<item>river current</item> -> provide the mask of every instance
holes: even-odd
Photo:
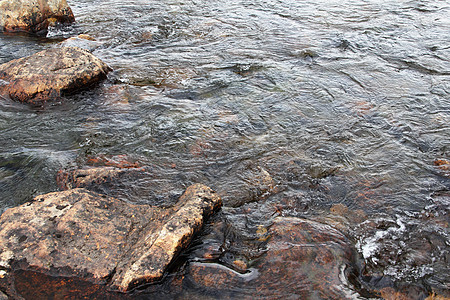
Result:
[[[308,218],[344,213],[359,215],[346,223],[346,231],[360,260],[370,274],[382,274],[387,286],[411,285],[426,294],[448,294],[450,287],[450,242],[448,229],[450,200],[450,3],[438,0],[408,1],[372,0],[314,1],[270,0],[258,1],[236,0],[213,1],[69,0],[77,22],[67,27],[51,28],[47,37],[0,35],[0,64],[54,46],[65,39],[83,33],[97,39],[91,51],[114,69],[105,83],[38,108],[4,99],[0,100],[0,211],[22,204],[37,195],[58,190],[56,175],[59,170],[82,166],[91,156],[114,157],[122,155],[152,168],[153,176],[127,184],[120,194],[129,201],[162,205],[177,198],[191,183],[202,182],[217,190],[225,200],[220,217],[228,225],[224,237],[227,246],[218,262],[225,265],[240,256],[250,261],[262,254],[250,250],[260,228],[269,228],[274,215]],[[255,179],[262,174],[270,174],[275,184],[273,193],[265,194],[255,191]],[[353,288],[364,297],[363,286],[378,287],[372,282],[360,277],[361,286]],[[189,261],[195,253],[195,249],[183,257]]]

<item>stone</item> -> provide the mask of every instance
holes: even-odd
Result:
[[[111,70],[105,63],[87,51],[76,47],[66,47],[45,50],[24,58],[16,59],[4,64],[0,65],[0,80],[5,81],[0,87],[0,94],[5,94],[13,100],[37,104],[68,94],[87,87],[105,78],[107,73]]]
[[[269,197],[274,194],[278,193],[279,191],[277,184],[268,171],[259,166],[249,165],[244,164],[235,170],[234,169],[234,174],[239,174],[232,178],[232,176],[221,184],[223,187],[219,192],[222,199],[227,206],[238,207],[248,203],[260,201]]]
[[[90,52],[91,52],[98,48],[101,44],[101,43],[97,41],[92,37],[86,34],[80,34],[80,35],[73,37],[71,37],[57,44],[56,47],[76,47],[81,48]]]
[[[57,176],[57,183],[60,190],[65,190],[73,188],[83,188],[129,202],[137,204],[147,204],[166,207],[174,205],[185,190],[183,183],[177,176],[179,173],[174,170],[173,173],[164,172],[159,168],[152,166],[141,166],[137,163],[122,161],[115,161],[109,160],[105,163],[95,157],[95,161],[88,160],[88,164],[80,168],[59,169]]]
[[[26,32],[40,34],[46,34],[48,26],[56,22],[65,23],[71,23],[75,21],[73,13],[66,0],[0,0],[0,29],[4,31],[11,32],[23,31]]]
[[[36,273],[52,277],[76,278],[97,285],[103,285],[112,291],[128,291],[141,284],[156,282],[162,278],[167,268],[180,252],[188,246],[193,237],[201,228],[205,219],[221,206],[221,200],[214,191],[200,183],[188,187],[175,206],[169,209],[133,204],[83,189],[75,189],[38,196],[32,202],[6,210],[0,218],[0,269],[3,273],[0,277],[0,290],[9,295],[17,295],[17,284],[36,277]]]
[[[58,185],[61,190],[65,190],[73,188],[85,188],[99,192],[99,188],[103,184],[112,184],[112,182],[116,182],[122,176],[126,175],[130,175],[130,173],[136,173],[145,169],[141,168],[119,168],[111,166],[107,167],[86,167],[81,169],[69,170],[61,170],[58,172],[57,179]]]
[[[187,285],[193,285],[207,294],[221,295],[225,298],[266,299],[349,299],[357,293],[351,290],[351,284],[347,279],[348,275],[352,270],[354,255],[350,241],[339,231],[328,225],[305,219],[285,217],[276,217],[274,225],[269,230],[270,238],[267,244],[267,251],[261,258],[249,263],[246,271],[242,270],[243,264],[236,268],[232,269],[226,266],[212,262],[190,262],[185,277]]]
[[[450,177],[450,162],[449,160],[441,159],[436,159],[434,162],[434,164],[437,168],[442,176],[449,177]]]

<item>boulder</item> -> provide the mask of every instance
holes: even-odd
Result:
[[[75,21],[75,19],[72,11],[65,0],[0,0],[0,28],[1,30],[10,32],[21,31],[40,34],[46,34],[48,26],[56,22],[65,23],[70,23]]]
[[[141,284],[158,281],[162,278],[168,266],[174,259],[190,242],[193,237],[200,229],[205,219],[221,206],[221,199],[209,187],[199,184],[189,186],[174,208],[165,209],[144,205],[135,205],[83,189],[75,189],[38,196],[31,202],[4,212],[0,219],[0,289],[9,295],[18,295],[17,285],[24,281],[31,282],[35,273],[44,274],[53,278],[57,277],[76,278],[97,285],[106,286],[110,290],[128,291]],[[24,278],[29,273],[30,278]]]
[[[240,265],[230,267],[207,261],[190,263],[185,275],[186,285],[191,286],[193,285],[203,293],[214,295],[220,295],[225,298],[264,299],[347,299],[357,295],[352,289],[351,283],[347,281],[348,276],[352,269],[354,254],[349,240],[339,231],[328,225],[309,220],[299,218],[277,217],[269,232],[270,236],[267,246],[267,251],[261,258],[249,263],[246,270]]]
[[[66,93],[71,93],[95,83],[105,78],[107,73],[111,70],[105,63],[87,51],[76,47],[66,47],[45,50],[24,58],[16,59],[4,64],[0,65],[0,80],[4,80],[0,87],[0,94],[7,94],[12,100],[37,104],[44,102],[53,98],[57,98]]]

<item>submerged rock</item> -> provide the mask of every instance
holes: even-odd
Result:
[[[93,51],[101,45],[101,43],[97,41],[92,37],[86,34],[80,34],[80,35],[73,37],[67,39],[56,45],[58,47],[77,47],[88,51],[91,52]]]
[[[85,50],[74,47],[65,47],[45,50],[30,56],[10,61],[10,62],[0,65],[0,79],[6,82],[0,86],[0,93],[8,95],[11,99],[22,102],[37,103],[44,102],[53,98],[57,98],[66,93],[70,93],[86,87],[95,83],[105,78],[107,73],[111,70],[105,63]]]
[[[8,32],[23,31],[33,33],[46,33],[49,25],[56,22],[65,23],[70,23],[75,21],[73,13],[66,0],[0,0],[0,29]]]
[[[135,205],[83,189],[76,189],[48,194],[36,197],[33,202],[8,210],[0,217],[0,288],[9,295],[17,295],[18,275],[22,282],[24,274],[40,273],[53,277],[73,277],[95,284],[108,286],[112,290],[127,291],[141,284],[160,280],[168,266],[173,260],[190,242],[195,233],[199,231],[205,219],[221,206],[221,199],[208,187],[200,184],[196,184],[189,187],[181,197],[177,205],[170,209],[163,209],[146,205]]]
[[[296,299],[349,299],[353,292],[349,288],[350,283],[346,280],[353,258],[351,244],[343,234],[330,226],[309,220],[297,218],[282,218],[278,217],[269,231],[270,238],[267,244],[267,252],[259,259],[248,264],[248,269],[244,271],[240,268],[231,269],[217,263],[193,262],[189,265],[186,276],[187,284],[193,284],[206,293],[226,298],[235,297],[240,298],[277,299],[281,298]]]
[[[167,170],[152,166],[141,166],[137,163],[129,162],[125,161],[121,162],[114,162],[110,160],[105,164],[104,162],[92,163],[81,168],[71,169],[61,169],[57,175],[57,182],[60,189],[65,190],[73,188],[84,188],[102,194],[114,197],[135,204],[148,204],[161,207],[169,207],[174,205],[185,190],[185,186],[178,176],[179,173],[175,170],[170,174]]]

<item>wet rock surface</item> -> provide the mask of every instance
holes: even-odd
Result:
[[[56,22],[65,23],[70,23],[75,21],[73,13],[66,0],[0,0],[0,30],[11,32],[20,31],[42,34],[46,33],[49,25]]]
[[[236,260],[236,266],[232,269],[216,263],[206,262],[190,262],[184,284],[194,285],[205,293],[220,298],[230,298],[234,297],[245,298],[274,299],[274,298],[303,299],[317,298],[322,299],[347,299],[352,295],[346,278],[351,269],[353,253],[348,240],[343,234],[330,226],[309,220],[297,218],[278,217],[268,232],[270,236],[267,243],[267,252],[260,258],[247,263]]]
[[[0,86],[0,94],[5,94],[14,100],[24,102],[38,104],[87,87],[105,78],[110,69],[105,63],[85,50],[73,47],[58,48],[45,50],[30,56],[10,61],[10,62],[0,65],[0,78],[3,82]]]
[[[55,277],[67,277],[97,285],[105,285],[110,290],[128,291],[141,284],[160,280],[168,266],[173,260],[189,243],[202,226],[204,219],[220,207],[221,199],[209,188],[199,183],[189,187],[172,209],[163,209],[146,205],[135,205],[83,189],[76,189],[48,194],[36,197],[33,202],[5,211],[0,220],[0,288],[10,296],[19,297],[18,289],[23,281],[30,281],[37,277],[50,281]],[[98,292],[99,286],[93,291]]]
[[[99,165],[89,165],[74,169],[61,169],[57,175],[57,182],[60,189],[65,190],[73,188],[84,188],[102,194],[115,197],[121,200],[137,204],[147,204],[162,207],[169,207],[175,204],[185,189],[184,183],[176,182],[176,175],[164,176],[167,174],[161,174],[158,168],[150,166],[122,167],[115,164],[105,166]],[[141,183],[130,188],[131,185],[137,182]]]
[[[85,50],[91,52],[98,48],[101,44],[101,43],[97,41],[92,37],[86,34],[80,34],[80,35],[73,37],[71,37],[63,41],[56,46],[59,47],[77,47]]]

